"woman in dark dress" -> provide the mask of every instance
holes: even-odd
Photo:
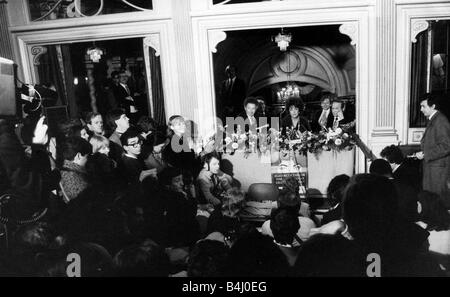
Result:
[[[311,129],[308,120],[300,115],[303,108],[303,103],[300,98],[292,98],[287,100],[285,112],[286,110],[288,113],[288,115],[284,117],[281,121],[282,134],[286,134],[288,129],[300,131],[302,133],[306,131],[311,131]]]

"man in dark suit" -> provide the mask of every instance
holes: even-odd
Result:
[[[418,192],[411,186],[400,181],[395,179],[392,174],[392,170],[387,160],[381,159],[375,159],[371,164],[369,170],[370,173],[384,176],[388,178],[393,184],[396,190],[398,199],[397,200],[397,205],[399,212],[400,217],[404,220],[411,222],[415,222],[417,219],[417,210]]]
[[[254,97],[249,97],[244,100],[244,111],[239,114],[238,117],[244,119],[244,128],[243,130],[241,126],[242,132],[246,132],[251,131],[255,134],[257,127],[258,129],[259,120],[256,114],[258,103],[257,99]],[[235,123],[239,125],[238,121]]]
[[[342,101],[336,100],[332,102],[331,110],[332,112],[332,118],[328,117],[326,128],[330,128],[334,130],[339,127],[345,130],[353,130],[354,126],[354,118],[350,115],[344,113],[344,104]]]
[[[139,111],[137,107],[137,104],[135,100],[132,96],[132,93],[130,89],[127,84],[128,78],[128,74],[124,71],[119,72],[119,84],[113,87],[113,93],[119,107],[125,110],[127,116],[133,124],[137,123],[139,116]]]
[[[447,118],[437,110],[437,101],[435,97],[431,95],[427,95],[421,102],[421,111],[429,120],[425,131],[421,141],[421,145],[422,151],[416,153],[416,157],[423,160],[423,189],[435,193],[444,197],[447,190],[447,182],[450,177],[450,124]]]
[[[222,82],[220,87],[219,94],[220,102],[218,102],[221,108],[217,110],[222,110],[223,118],[230,116],[236,116],[239,112],[241,110],[243,101],[246,95],[246,91],[245,84],[243,80],[237,77],[237,70],[235,66],[228,65],[225,70],[226,76],[227,74],[227,79]]]
[[[420,170],[416,164],[418,161],[409,160],[405,158],[402,152],[399,147],[400,146],[392,145],[386,147],[381,151],[380,156],[384,159],[390,163],[392,170],[394,179],[411,186],[418,191],[422,190],[421,181]]]
[[[326,128],[328,121],[332,123],[334,118],[333,117],[331,110],[331,102],[337,99],[336,95],[331,93],[327,93],[322,95],[320,102],[321,106],[321,110],[316,113],[313,118],[313,120],[311,126],[313,132],[318,132],[321,130]]]

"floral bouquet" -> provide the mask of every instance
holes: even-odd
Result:
[[[355,140],[353,136],[343,131],[340,127],[334,130],[322,131],[317,134],[314,134],[310,132],[306,132],[305,141],[302,145],[302,149],[306,149],[307,152],[313,153],[317,155],[323,151],[336,151],[351,150],[355,144]]]

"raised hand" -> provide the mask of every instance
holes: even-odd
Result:
[[[48,135],[47,133],[48,129],[48,125],[44,124],[45,116],[42,116],[38,121],[35,128],[34,133],[34,135],[32,140],[33,144],[38,144],[45,145],[48,141]]]

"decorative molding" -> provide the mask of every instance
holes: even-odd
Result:
[[[395,28],[396,24],[395,17],[395,4],[390,0],[377,0],[376,13],[376,42],[375,46],[376,52],[376,94],[375,125],[371,135],[374,137],[384,136],[386,133],[392,136],[396,136],[396,132],[394,128],[395,124],[395,35]]]
[[[209,48],[212,53],[216,53],[217,52],[217,48],[216,48],[219,43],[223,41],[227,38],[227,36],[226,32],[219,30],[211,30],[207,32],[209,33],[208,34]]]
[[[33,65],[38,66],[36,65],[40,65],[40,57],[44,54],[46,54],[48,50],[47,47],[43,46],[33,46],[31,49],[31,53],[33,57]]]
[[[355,22],[349,22],[351,23],[346,23],[342,24],[339,28],[340,33],[348,36],[351,40],[351,44],[355,47],[358,42],[357,38],[358,36],[358,24]]]
[[[144,45],[144,46],[153,48],[155,51],[155,56],[160,56],[160,39],[158,34],[152,34],[150,35],[145,37],[143,41]]]
[[[425,20],[416,19],[412,19],[414,20],[411,20],[411,42],[413,43],[417,42],[417,39],[416,38],[418,34],[428,29],[429,25],[429,22]]]

